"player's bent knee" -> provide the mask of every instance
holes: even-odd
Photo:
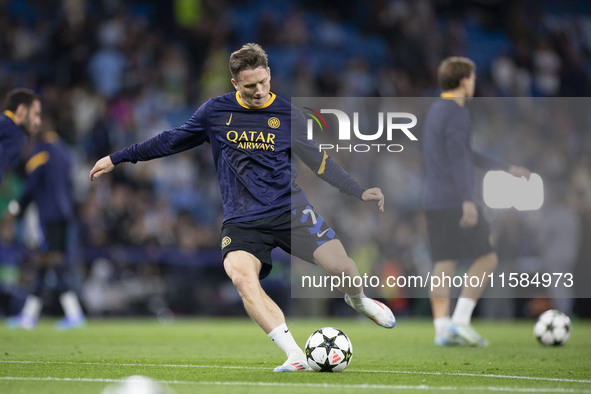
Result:
[[[498,257],[496,253],[491,253],[490,259],[489,268],[491,271],[496,269],[498,264]]]
[[[252,288],[253,284],[251,280],[242,275],[238,274],[239,275],[234,275],[231,279],[234,286],[238,291],[241,295],[247,294],[248,293],[250,288]]]
[[[488,271],[494,271],[496,268],[498,264],[498,257],[496,253],[492,252],[488,254],[483,256],[479,259],[479,263],[481,264],[481,268],[485,269]]]

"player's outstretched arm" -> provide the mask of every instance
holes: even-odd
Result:
[[[91,182],[96,178],[104,174],[111,172],[115,167],[110,157],[111,156],[105,156],[96,162],[94,166],[91,170],[89,176]]]
[[[362,195],[362,200],[365,201],[377,201],[380,212],[384,212],[384,196],[380,188],[374,187],[376,188],[371,188],[364,191]]]

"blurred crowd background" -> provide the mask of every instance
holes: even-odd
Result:
[[[46,127],[52,127],[69,146],[76,165],[74,175],[78,221],[72,231],[69,259],[84,306],[90,315],[155,314],[163,320],[178,315],[244,314],[240,301],[221,266],[218,237],[221,221],[221,206],[217,178],[208,146],[147,163],[120,165],[113,173],[90,184],[88,173],[96,159],[183,123],[209,98],[233,90],[227,66],[229,54],[247,42],[259,42],[267,51],[272,72],[272,91],[283,97],[437,97],[436,67],[443,58],[452,55],[468,56],[477,63],[477,97],[586,97],[591,95],[591,3],[583,0],[440,0],[302,1],[242,0],[126,0],[0,0],[0,97],[15,87],[29,87],[41,95]],[[500,264],[546,259],[588,278],[591,259],[591,112],[583,108],[577,121],[556,121],[556,126],[520,132],[508,139],[512,125],[497,125],[485,112],[478,115],[486,120],[475,130],[475,146],[509,162],[530,168],[547,179],[547,203],[538,214],[517,214],[513,211],[489,212],[499,248]],[[332,222],[351,253],[367,271],[392,274],[418,272],[429,268],[428,244],[419,202],[423,180],[420,148],[408,150],[394,166],[384,166],[378,174],[362,168],[355,171],[385,190],[388,199],[387,214],[379,219],[379,227],[360,240],[351,229],[371,227],[353,215],[342,215],[338,204],[322,206],[322,213]],[[35,247],[28,243],[27,225],[5,226],[0,231],[2,286],[14,294],[14,311],[30,283],[27,274]],[[588,298],[547,300],[552,294],[541,294],[537,300],[517,300],[482,308],[481,315],[493,317],[533,316],[539,309],[554,305],[580,316],[591,316]],[[312,311],[307,300],[290,300],[288,257],[278,252],[276,268],[264,285],[286,310],[296,313],[342,313],[344,303],[326,301]],[[398,314],[429,315],[428,301],[398,292],[384,294]],[[0,189],[1,209],[20,192],[22,172],[17,169],[5,177]]]

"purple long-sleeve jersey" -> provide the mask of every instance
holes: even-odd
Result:
[[[199,108],[184,125],[162,132],[153,138],[111,154],[112,163],[144,161],[177,153],[197,146],[206,142],[210,143],[218,176],[224,211],[224,222],[242,222],[258,219],[287,211],[295,207],[309,204],[305,194],[295,181],[298,172],[292,165],[292,151],[321,178],[345,193],[360,198],[364,190],[346,171],[318,149],[315,142],[306,139],[304,115],[287,101],[271,93],[271,99],[261,108],[250,108],[242,102],[236,91],[209,100]]]

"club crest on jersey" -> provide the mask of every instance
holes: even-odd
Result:
[[[274,129],[277,129],[280,125],[280,120],[276,117],[271,117],[268,121],[269,128],[270,127]]]
[[[221,244],[221,248],[223,249],[229,245],[231,244],[231,238],[227,236],[225,236],[222,240]]]
[[[226,135],[226,139],[231,142],[237,144],[236,148],[248,150],[258,150],[275,151],[275,142],[274,140],[276,136],[274,133],[257,131],[241,131],[229,130]]]

